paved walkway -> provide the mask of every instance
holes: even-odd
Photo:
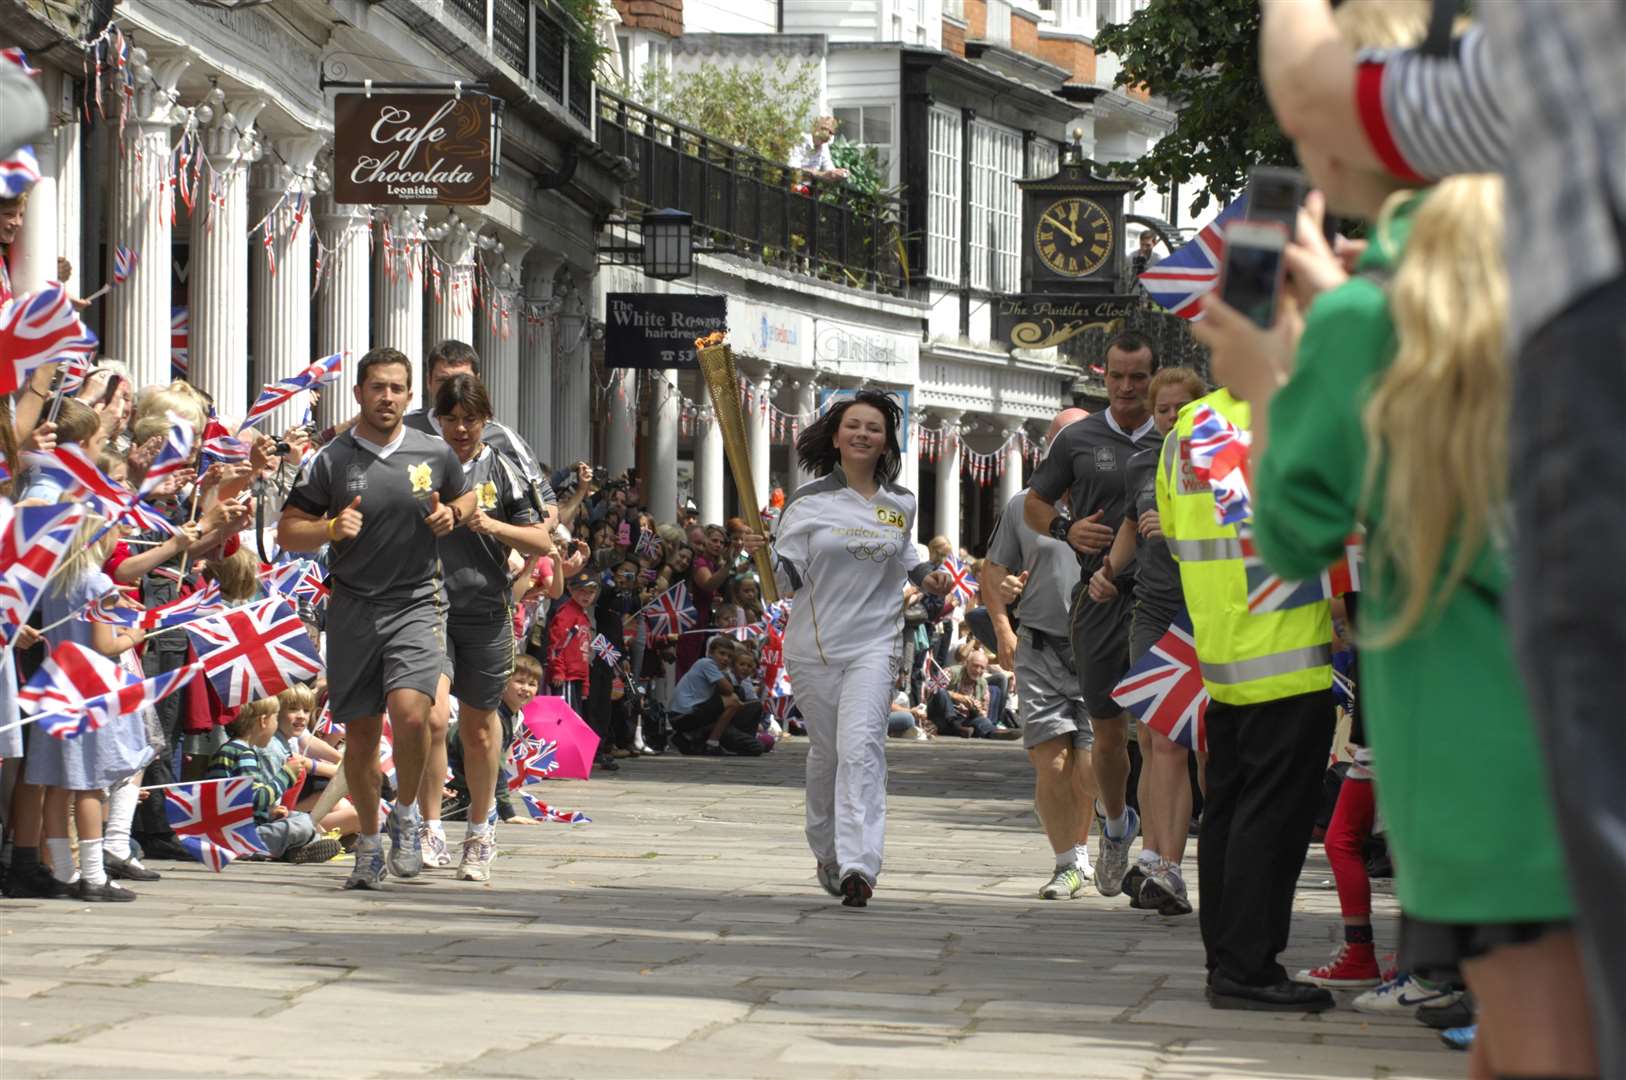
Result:
[[[1202,951],[1194,918],[1171,923],[1092,894],[1065,904],[1034,899],[1050,861],[1027,804],[1030,782],[1024,755],[1012,744],[893,744],[889,860],[878,897],[865,912],[846,911],[818,889],[800,832],[802,745],[784,747],[763,760],[652,758],[590,783],[544,785],[545,798],[594,817],[591,826],[502,827],[495,881],[488,887],[452,882],[445,871],[360,897],[336,889],[345,867],[238,863],[218,877],[199,867],[161,863],[166,877],[129,906],[0,901],[0,1065],[3,1076],[141,1076],[958,1077],[1177,1078],[1462,1077],[1466,1063],[1413,1021],[1369,1018],[1344,1008],[1318,1019],[1210,1010],[1202,1000]],[[1333,943],[1337,905],[1317,850],[1301,888],[1289,966],[1321,961]],[[1379,947],[1393,945],[1393,902],[1379,896]]]

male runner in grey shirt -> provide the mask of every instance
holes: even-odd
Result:
[[[1106,358],[1109,407],[1063,430],[1031,478],[1023,516],[1033,530],[1066,541],[1078,552],[1082,583],[1096,571],[1123,518],[1128,498],[1124,477],[1132,454],[1159,444],[1146,396],[1156,359],[1149,339],[1127,331],[1109,343]],[[1102,896],[1117,896],[1128,868],[1128,852],[1138,828],[1138,815],[1126,802],[1129,761],[1127,749],[1128,715],[1110,696],[1128,669],[1128,638],[1133,586],[1132,564],[1118,569],[1118,594],[1111,602],[1074,604],[1072,642],[1081,690],[1095,730],[1092,763],[1099,789],[1103,820],[1094,880]],[[1053,503],[1068,494],[1073,518],[1071,526],[1059,520]]]
[[[1070,637],[1072,602],[1078,587],[1078,561],[1069,544],[1034,532],[1024,521],[1025,490],[1010,500],[989,543],[983,593],[999,643],[999,664],[1016,675],[1023,741],[1036,772],[1035,807],[1055,855],[1054,874],[1040,892],[1041,899],[1070,899],[1081,890],[1090,871],[1085,851],[1096,792],[1090,752],[1094,732],[1079,693]],[[1089,415],[1082,409],[1067,409],[1054,418],[1046,445],[1054,445],[1059,432]],[[1012,629],[1006,596],[1018,597],[1019,631]]]
[[[397,803],[389,815],[390,871],[406,878],[422,869],[415,801],[429,748],[429,717],[444,656],[443,618],[438,540],[471,515],[477,504],[456,455],[446,443],[405,427],[401,420],[410,395],[411,363],[400,351],[383,347],[366,353],[358,363],[355,396],[361,411],[353,428],[332,441],[308,462],[286,501],[278,528],[278,544],[285,550],[311,552],[329,543],[331,592],[327,628],[329,699],[334,720],[347,726],[344,768],[363,834],[346,888],[375,888],[386,874],[378,820],[379,744],[386,707],[391,718],[397,777]]]

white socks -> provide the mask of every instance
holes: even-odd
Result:
[[[50,860],[50,867],[53,877],[60,883],[71,884],[77,876],[71,843],[67,837],[46,837],[44,841]]]
[[[430,832],[434,833],[443,843],[445,840],[445,834],[443,822],[439,819],[428,821],[424,823]]]
[[[1077,866],[1079,862],[1079,850],[1076,846],[1055,855],[1055,867],[1058,871]]]
[[[140,791],[134,783],[126,782],[116,787],[108,795],[108,819],[104,828],[103,845],[106,852],[120,859],[127,860],[131,857],[130,835],[133,816],[139,803]]]
[[[1128,827],[1128,812],[1127,808],[1117,816],[1112,818],[1103,817],[1102,824],[1103,829],[1108,839],[1117,842],[1123,840]]]
[[[87,840],[81,839],[79,846],[79,855],[82,877],[91,885],[103,885],[107,880],[103,859],[103,839]]]
[[[1138,862],[1142,865],[1142,870],[1148,870],[1158,864],[1161,860],[1161,856],[1156,852],[1151,849],[1144,847],[1138,858]]]

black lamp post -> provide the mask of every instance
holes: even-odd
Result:
[[[646,276],[666,280],[685,278],[693,274],[692,217],[690,213],[673,209],[663,209],[644,212],[641,222],[643,270]]]

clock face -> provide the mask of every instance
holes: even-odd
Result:
[[[1099,204],[1087,198],[1072,196],[1058,199],[1042,209],[1033,230],[1034,249],[1041,263],[1056,274],[1077,279],[1098,271],[1108,260],[1114,242],[1112,220]]]

